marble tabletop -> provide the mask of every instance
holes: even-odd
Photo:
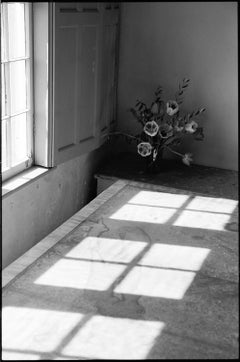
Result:
[[[99,168],[95,176],[98,179],[102,178],[115,180],[122,179],[143,182],[149,184],[159,185],[198,192],[215,196],[236,199],[238,199],[238,172],[236,171],[194,164],[187,166],[182,163],[180,159],[165,159],[161,165],[158,165],[154,173],[149,172],[145,172],[145,160],[139,155],[135,153],[123,152],[114,155],[110,154],[109,156]]]
[[[172,359],[234,359],[238,356],[238,201],[233,198],[212,196],[193,191],[132,181],[120,180],[106,190],[60,228],[51,234],[3,272],[4,287],[2,297],[2,359],[12,359]]]

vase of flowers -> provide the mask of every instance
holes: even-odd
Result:
[[[136,142],[137,151],[140,156],[146,159],[146,170],[154,170],[156,164],[160,164],[163,158],[163,154],[164,150],[168,150],[181,158],[185,165],[189,166],[193,160],[191,152],[183,154],[175,150],[174,147],[180,145],[183,138],[187,135],[191,135],[196,140],[203,140],[204,136],[203,132],[203,128],[200,124],[200,117],[206,108],[199,108],[191,112],[183,113],[181,106],[183,102],[184,93],[189,85],[190,80],[185,77],[179,85],[174,99],[164,100],[163,95],[163,89],[160,85],[154,93],[154,98],[152,102],[149,106],[141,100],[137,100],[135,107],[129,108],[135,119],[141,124],[142,130],[140,134],[132,135],[120,132],[115,132],[108,135],[123,136],[129,142]]]

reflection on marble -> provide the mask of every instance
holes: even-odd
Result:
[[[165,189],[157,190],[157,186],[128,183],[120,188],[93,212],[89,213],[72,232],[67,234],[3,290],[3,348],[5,359],[29,355],[29,359],[80,359],[191,359],[236,358],[238,354],[238,234],[230,228],[220,227],[220,219],[216,219],[215,228],[203,228],[204,222],[211,220],[208,215],[227,216],[227,224],[238,223],[237,201],[205,197],[189,192]],[[186,212],[194,213],[196,219],[187,225],[175,225]],[[130,206],[132,218],[121,219],[111,217]],[[161,219],[160,223],[153,221],[155,217]],[[202,213],[205,219],[199,218]]]

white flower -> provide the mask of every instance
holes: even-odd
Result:
[[[193,119],[192,121],[186,124],[185,126],[185,130],[190,133],[194,133],[198,127],[197,121],[196,123]]]
[[[191,153],[187,153],[183,156],[182,161],[185,165],[190,166],[190,163],[194,160],[192,159],[192,155]]]
[[[146,134],[152,137],[156,135],[158,132],[159,128],[158,124],[154,121],[147,121],[143,129]]]
[[[152,147],[150,143],[146,142],[142,142],[137,146],[138,152],[142,157],[146,157],[150,155],[152,151]]]
[[[166,111],[169,116],[172,116],[178,112],[179,108],[179,107],[176,101],[170,100],[166,103],[166,109],[167,107]]]

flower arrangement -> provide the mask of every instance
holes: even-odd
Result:
[[[135,107],[130,109],[131,112],[136,119],[142,126],[142,132],[135,136],[118,132],[114,134],[119,134],[124,136],[131,141],[137,141],[137,152],[143,157],[147,157],[150,159],[150,163],[154,163],[162,153],[164,149],[167,149],[173,153],[181,157],[184,164],[189,166],[193,160],[191,152],[183,154],[175,151],[171,148],[180,144],[184,136],[188,135],[192,135],[195,140],[203,140],[204,136],[203,131],[203,127],[200,126],[198,118],[205,110],[205,108],[200,108],[190,113],[181,114],[181,105],[183,102],[184,93],[189,85],[190,80],[185,77],[179,85],[178,90],[175,95],[175,99],[165,101],[162,96],[163,89],[160,85],[155,92],[155,98],[149,107],[142,100],[137,100]]]

